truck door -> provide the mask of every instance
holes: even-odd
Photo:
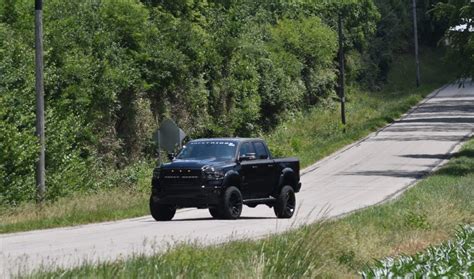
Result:
[[[253,163],[257,160],[244,160],[240,162],[240,173],[242,181],[241,187],[241,191],[244,198],[251,198],[257,196],[257,192],[256,188],[258,184],[258,167]],[[254,147],[251,142],[245,142],[240,145],[239,151],[239,157],[251,154],[256,154]]]
[[[272,193],[275,186],[277,173],[276,172],[276,167],[274,161],[270,157],[269,153],[265,145],[262,141],[255,141],[253,143],[256,153],[256,159],[254,163],[257,166],[258,174],[257,184],[258,192],[265,195]]]

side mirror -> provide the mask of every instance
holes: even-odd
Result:
[[[239,161],[243,161],[254,160],[256,159],[256,154],[254,153],[248,153],[239,157]]]
[[[173,153],[168,153],[167,156],[170,161],[174,160],[175,156],[175,154]]]

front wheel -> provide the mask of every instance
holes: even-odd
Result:
[[[157,221],[167,221],[171,220],[174,216],[176,212],[176,207],[172,205],[162,204],[153,201],[153,197],[151,197],[150,200],[150,212],[153,218]]]
[[[242,211],[243,203],[242,195],[240,191],[237,187],[231,186],[226,189],[224,193],[222,203],[219,210],[222,218],[227,219],[236,219],[240,217]]]
[[[284,186],[281,190],[280,194],[277,198],[274,208],[275,215],[279,218],[291,218],[293,215],[295,210],[296,202],[295,194],[293,188],[290,186]]]
[[[211,207],[210,209],[209,207],[209,212],[214,219],[222,219],[222,215],[220,210],[218,209],[220,208],[215,207]]]

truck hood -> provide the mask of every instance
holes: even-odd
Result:
[[[211,166],[217,168],[223,168],[230,165],[235,164],[235,162],[231,161],[220,161],[222,160],[217,161],[216,158],[208,158],[210,159],[200,160],[183,160],[177,159],[169,163],[166,163],[161,166],[161,169],[200,169],[205,166]]]

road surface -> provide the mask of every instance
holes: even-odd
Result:
[[[322,217],[322,210],[327,209],[325,217],[333,217],[385,201],[396,196],[419,179],[446,161],[472,133],[474,128],[474,86],[466,83],[466,88],[448,86],[433,93],[419,105],[399,120],[362,140],[303,170],[301,191],[297,196],[299,205],[297,214],[290,220],[279,220],[274,217],[273,211],[265,206],[259,206],[254,209],[245,207],[241,220],[212,220],[207,210],[188,209],[179,211],[172,222],[156,222],[149,216],[112,222],[11,234],[0,235],[0,277],[6,277],[20,273],[29,272],[42,266],[46,268],[75,266],[87,261],[92,263],[126,257],[136,253],[148,254],[161,251],[179,242],[194,241],[204,244],[212,244],[235,239],[263,237],[273,233],[278,233],[305,223],[310,223]]]

